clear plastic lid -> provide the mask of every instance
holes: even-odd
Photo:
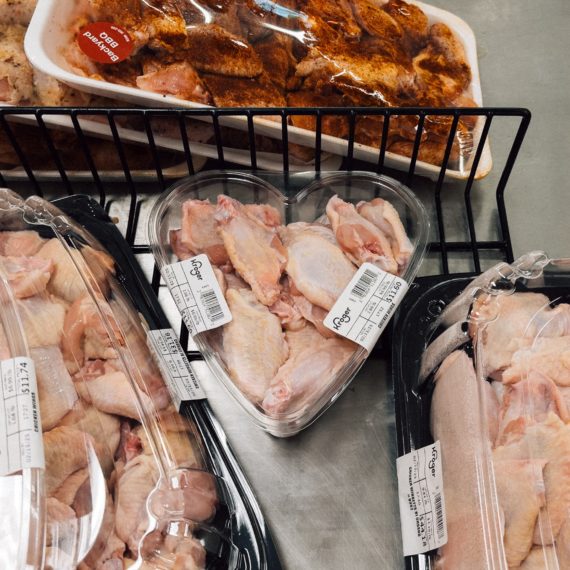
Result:
[[[235,568],[246,555],[233,543],[236,509],[229,486],[215,473],[228,472],[212,464],[196,424],[187,417],[179,415],[147,345],[146,328],[115,276],[115,262],[94,239],[49,203],[35,196],[24,201],[6,189],[0,192],[0,214],[4,221],[0,235],[0,294],[7,281],[8,305],[3,301],[2,323],[8,345],[1,359],[29,352],[35,366],[38,386],[45,469],[33,469],[2,478],[3,495],[10,493],[15,506],[4,500],[0,512],[3,530],[14,512],[22,512],[20,528],[2,534],[1,559],[14,561],[19,547],[21,566],[59,569],[81,567],[200,568]],[[11,306],[15,321],[6,329]],[[19,531],[16,542],[9,538]],[[16,343],[20,331],[22,343]]]
[[[438,330],[449,327],[426,349],[424,369],[426,378],[434,380],[430,417],[431,435],[441,443],[448,541],[437,553],[436,567],[444,569],[473,568],[493,569],[528,568],[560,569],[570,567],[570,496],[567,491],[570,469],[570,387],[570,260],[551,260],[544,252],[530,252],[511,264],[500,264],[475,280],[446,308],[438,322]],[[445,339],[446,332],[463,321],[466,334],[462,342],[451,341],[453,334]],[[419,397],[425,387],[419,385],[413,398]]]
[[[163,274],[171,264],[198,254],[206,254],[215,269],[233,320],[229,323],[194,335],[194,340],[214,374],[261,428],[281,437],[293,435],[310,424],[331,405],[348,385],[369,354],[366,349],[338,335],[323,324],[328,313],[364,261],[383,262],[376,245],[351,248],[351,216],[356,217],[361,246],[368,238],[366,232],[371,231],[391,251],[388,271],[411,283],[423,258],[427,239],[428,221],[422,205],[406,187],[387,177],[367,173],[327,174],[292,197],[287,197],[267,182],[253,175],[235,172],[211,172],[186,179],[163,194],[153,209],[149,223],[149,235],[154,255]],[[390,216],[401,233],[391,228],[384,215]]]

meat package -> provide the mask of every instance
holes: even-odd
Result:
[[[348,385],[369,354],[369,350],[339,335],[326,323],[329,313],[343,292],[354,280],[359,266],[366,262],[382,270],[388,284],[398,275],[408,282],[413,280],[424,254],[429,223],[422,205],[408,189],[388,177],[359,172],[323,175],[293,196],[287,197],[266,181],[252,175],[238,172],[212,172],[191,177],[174,186],[158,200],[149,218],[149,238],[157,263],[176,301],[178,288],[170,273],[183,265],[178,261],[208,256],[230,315],[224,324],[202,331],[194,330],[193,338],[215,376],[261,428],[279,437],[291,436],[311,423],[330,406]],[[362,296],[383,280],[373,276],[362,287]],[[359,317],[354,312],[338,318],[356,323]],[[369,300],[366,305],[372,312],[382,305]],[[355,286],[368,278],[366,269]],[[185,309],[177,304],[184,317]]]
[[[456,570],[519,569],[548,570],[570,568],[570,393],[569,356],[570,320],[570,260],[550,260],[543,252],[530,252],[511,264],[501,263],[475,279],[459,278],[451,280],[433,279],[405,308],[394,330],[399,340],[393,348],[400,454],[440,441],[447,533],[447,542],[436,551],[408,558],[408,568],[431,567]]]
[[[453,14],[420,2],[355,0],[336,2],[317,0],[282,0],[274,2],[200,0],[189,3],[132,1],[118,5],[108,0],[67,1],[40,0],[27,39],[27,52],[34,66],[79,89],[146,105],[164,106],[260,108],[265,107],[473,107],[482,106],[475,38],[469,26]],[[341,154],[349,137],[359,143],[360,158],[376,160],[382,143],[396,166],[410,164],[420,118],[413,115],[393,116],[383,132],[383,115],[359,117],[353,125],[348,116],[322,115],[323,150]],[[434,115],[421,118],[423,133],[417,160],[433,174],[445,158],[448,137],[453,137],[448,167],[463,177],[469,170],[482,126],[475,116],[464,115],[454,123],[453,118]],[[314,158],[316,117],[290,116],[290,153],[305,161]],[[259,117],[259,134],[281,141],[281,121],[271,116]],[[481,161],[481,177],[492,167],[488,146]],[[230,126],[247,129],[246,117],[232,119]]]
[[[103,221],[92,218],[89,222],[122,257],[122,267],[92,235],[52,204],[34,196],[24,200],[5,188],[0,191],[0,341],[3,408],[0,432],[0,493],[0,564],[1,568],[92,569],[119,570],[127,567],[149,569],[198,569],[281,568],[258,506],[205,400],[178,402],[171,391],[172,380],[157,348],[151,350],[150,331],[168,334],[168,325],[147,285],[140,285],[140,271],[119,232],[102,212]],[[98,210],[88,198],[80,197],[70,205],[85,217]],[[191,379],[193,372],[181,353],[168,349],[170,354]]]

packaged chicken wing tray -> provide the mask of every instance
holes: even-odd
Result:
[[[501,263],[475,279],[459,278],[432,286],[407,305],[395,328],[398,342],[394,347],[400,453],[407,453],[397,461],[404,550],[410,568],[473,569],[561,569],[570,567],[570,418],[569,411],[570,397],[570,260],[550,260],[543,252],[530,252],[511,264]]]
[[[215,2],[208,0],[181,2],[136,0],[117,4],[109,0],[40,0],[26,37],[26,52],[32,64],[41,71],[80,90],[149,106],[226,107],[249,108],[274,107],[482,107],[475,37],[470,27],[456,15],[421,2],[356,0],[336,2],[318,0],[240,1]],[[438,177],[451,131],[452,117],[426,117],[416,170],[423,174]],[[464,178],[469,175],[482,125],[476,117],[464,116],[458,121],[447,166],[449,177]],[[418,124],[417,116],[392,116],[387,132],[387,161],[391,167],[408,169]],[[378,115],[358,117],[353,133],[355,157],[377,163],[384,118]],[[291,117],[288,136],[290,155],[305,162],[314,157],[316,119],[308,115]],[[329,116],[323,113],[321,150],[346,156],[352,129],[347,116]],[[283,139],[280,116],[256,117],[256,134],[279,140]],[[489,145],[484,146],[476,177],[486,176],[492,166]],[[246,115],[219,120],[227,126],[248,130]]]
[[[424,254],[428,225],[424,208],[408,189],[392,179],[367,173],[325,174],[289,199],[266,181],[249,174],[234,172],[214,172],[192,177],[171,188],[155,205],[149,221],[149,239],[158,264],[184,320],[214,374],[260,427],[279,437],[293,435],[311,423],[340,395],[365,361],[417,271]]]
[[[220,430],[203,400],[204,395],[171,329],[140,317],[153,309],[133,307],[131,297],[145,298],[100,243],[54,206],[35,196],[24,201],[8,190],[0,190],[0,368],[2,399],[0,438],[0,564],[1,568],[98,569],[149,568],[224,569],[280,567],[258,507],[230,451],[219,440]],[[91,207],[86,198],[81,210],[85,216]],[[105,228],[106,240],[118,230]],[[129,284],[129,297],[120,283]]]

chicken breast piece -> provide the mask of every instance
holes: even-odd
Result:
[[[400,43],[402,41],[404,34],[402,29],[398,22],[386,11],[382,9],[381,5],[373,0],[351,0],[353,12],[358,23],[368,34],[382,38],[389,38],[396,43]]]
[[[86,467],[88,463],[87,446],[94,443],[91,436],[72,427],[61,426],[44,433],[43,439],[44,444],[46,468],[45,473],[46,496],[52,496],[61,486],[67,478],[75,472]]]
[[[343,253],[338,245],[331,229],[319,224],[309,224],[302,222],[296,222],[280,230],[280,234],[287,249],[288,258],[286,271],[292,283],[291,290],[293,294],[302,294],[308,301],[326,310],[330,310],[357,270]]]
[[[490,559],[498,563],[503,554],[487,550],[486,535],[481,518],[479,491],[482,484],[487,488],[487,483],[479,479],[479,466],[486,445],[481,424],[480,398],[473,363],[463,351],[455,351],[444,360],[435,376],[435,385],[431,406],[431,430],[434,440],[439,440],[441,445],[443,479],[445,483],[445,499],[447,518],[448,541],[439,551],[438,567],[447,570],[470,570],[487,567]],[[485,492],[491,493],[490,485]]]
[[[329,201],[326,208],[326,212],[339,245],[345,253],[355,264],[359,266],[366,262],[372,263],[381,269],[393,274],[398,274],[398,265],[388,238],[383,231],[370,222],[358,213],[354,205],[344,201],[337,196],[333,196]]]
[[[398,271],[401,275],[408,264],[413,252],[413,247],[407,235],[399,215],[395,208],[387,201],[380,198],[376,198],[368,202],[359,202],[356,207],[358,213],[364,218],[374,225],[389,239],[395,260],[398,264]]]
[[[287,259],[286,251],[275,230],[270,228],[248,213],[244,206],[237,201],[224,195],[219,195],[215,217],[218,231],[222,239],[231,262],[236,271],[251,287],[253,292],[259,301],[268,306],[276,302],[280,293],[279,281]]]
[[[261,402],[270,383],[279,368],[288,357],[288,349],[279,318],[271,313],[268,308],[261,304],[253,293],[245,289],[228,289],[227,299],[233,320],[223,328],[223,356],[231,378],[238,388],[255,403]]]
[[[79,399],[73,382],[65,365],[61,351],[56,345],[48,347],[31,348],[31,356],[34,362],[37,378],[42,426],[43,431],[49,430],[56,426],[64,416],[70,412]]]
[[[499,503],[503,512],[505,521],[504,541],[507,566],[517,568],[527,556],[532,548],[534,530],[540,508],[545,505],[544,484],[542,471],[547,461],[541,460],[498,460],[493,463]]]
[[[0,101],[15,105],[33,102],[34,94],[32,68],[24,52],[24,38],[26,30],[24,26],[16,24],[2,24],[0,28]]]
[[[298,335],[303,340],[291,340],[289,357],[283,366],[279,369],[263,399],[262,406],[267,413],[277,417],[288,412],[297,411],[302,407],[306,408],[313,404],[330,386],[336,385],[335,376],[357,349],[357,345],[348,340],[337,337],[330,339],[326,339],[308,325],[299,332],[289,331],[285,334],[288,341]]]
[[[182,226],[177,238],[177,249],[183,248],[195,255],[205,253],[213,265],[222,266],[228,264],[229,258],[222,239],[216,229],[216,224],[214,216],[217,207],[207,200],[187,200],[182,206]]]
[[[0,232],[0,255],[5,256],[23,256],[27,257],[35,255],[46,242],[46,240],[41,238],[37,232],[25,230],[26,231],[6,231]]]
[[[13,292],[16,298],[25,298],[40,294],[44,292],[49,281],[53,270],[53,263],[49,260],[32,257],[11,257],[0,257],[0,262],[6,274]]]

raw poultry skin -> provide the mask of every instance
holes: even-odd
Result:
[[[31,356],[34,361],[37,379],[41,414],[42,430],[46,431],[55,427],[66,414],[71,411],[78,399],[75,387],[66,367],[59,347],[55,346],[48,347],[31,348]]]
[[[287,412],[297,411],[302,407],[309,407],[317,397],[321,395],[326,387],[334,387],[331,381],[357,348],[355,344],[348,340],[337,337],[326,339],[319,334],[311,325],[307,325],[298,332],[290,331],[285,334],[290,348],[289,357],[283,366],[277,371],[263,400],[262,406],[269,415],[278,417]],[[302,338],[300,342],[292,339],[298,336]]]
[[[455,351],[444,360],[435,376],[435,385],[431,406],[431,432],[435,441],[440,440],[442,455],[442,471],[445,488],[445,499],[447,519],[448,543],[439,549],[438,567],[447,570],[472,570],[487,567],[488,559],[493,557],[493,552],[487,553],[485,534],[480,513],[478,467],[482,457],[485,443],[482,439],[481,412],[477,380],[472,362],[463,351]]]
[[[398,273],[402,274],[408,264],[413,252],[413,246],[407,235],[399,215],[395,208],[387,201],[380,198],[376,198],[368,202],[362,201],[357,204],[356,209],[359,214],[374,225],[389,239],[395,260],[398,264]]]
[[[186,249],[194,255],[205,253],[213,265],[222,266],[229,263],[229,258],[222,239],[216,229],[216,224],[214,217],[216,206],[211,204],[209,200],[186,200],[182,206],[182,226],[177,238],[178,246]]]
[[[3,268],[13,292],[16,298],[25,298],[40,294],[45,291],[48,282],[49,282],[53,268],[53,264],[51,261],[33,257],[0,257],[0,264]]]
[[[261,402],[270,383],[279,368],[287,360],[288,350],[279,318],[271,313],[268,308],[261,304],[251,291],[230,289],[227,293],[227,300],[233,319],[223,330],[223,356],[231,378],[244,394],[254,402]],[[263,352],[259,347],[264,347]]]
[[[346,257],[336,242],[333,232],[325,226],[318,224],[309,224],[301,222],[290,224],[279,232],[287,249],[288,255],[286,271],[296,290],[312,303],[329,311],[357,270]]]
[[[215,217],[218,231],[221,236],[231,262],[236,271],[251,287],[258,300],[265,305],[269,306],[276,302],[280,293],[279,281],[287,260],[287,253],[274,228],[267,227],[256,218],[249,215],[243,205],[228,196],[219,195]]]
[[[541,373],[551,379],[559,386],[570,387],[570,335],[552,338],[544,338],[540,337],[533,340],[528,339],[521,348],[514,353],[510,365],[502,374],[501,379],[503,383],[509,384],[517,382],[525,376],[530,370]]]
[[[529,553],[533,544],[533,535],[540,508],[545,505],[544,484],[542,471],[547,461],[538,459],[533,460],[523,459],[506,460],[497,460],[493,462],[498,497],[505,520],[504,540],[506,559],[509,567],[518,567]]]
[[[393,274],[398,274],[398,265],[388,238],[383,231],[358,213],[354,205],[344,201],[337,196],[332,196],[327,205],[326,212],[338,242],[345,253],[353,262],[359,266],[366,262],[372,263],[381,269]]]

